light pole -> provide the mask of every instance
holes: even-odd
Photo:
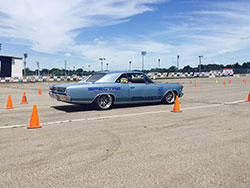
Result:
[[[141,51],[142,59],[142,72],[144,69],[144,58],[147,52],[145,51]]]
[[[26,53],[24,53],[24,78],[26,75],[26,60],[28,56],[28,54]]]
[[[37,60],[36,64],[37,62],[38,73],[37,71],[39,78],[40,76],[40,64]]]
[[[65,64],[65,77],[67,77],[67,71],[66,73],[67,67],[67,60],[64,60]]]
[[[101,71],[103,71],[103,61],[105,61],[105,58],[99,58],[99,59],[101,63]]]
[[[82,66],[82,77],[84,73],[84,66]]]
[[[106,63],[106,68],[108,72],[108,69],[109,63]]]
[[[201,55],[197,57],[199,57],[199,73],[201,73],[201,62],[202,64],[201,58],[203,58],[203,56]]]
[[[0,53],[1,51],[2,44],[0,42]]]
[[[160,59],[158,59],[158,67],[160,70]]]
[[[129,61],[129,70],[131,70],[131,67],[132,61]]]
[[[177,72],[179,69],[179,61],[180,55],[177,55]]]
[[[89,73],[90,71],[90,69],[91,65],[88,65]]]

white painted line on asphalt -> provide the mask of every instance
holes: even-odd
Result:
[[[96,117],[88,118],[76,119],[70,120],[66,120],[50,122],[45,122],[39,124],[43,125],[48,125],[65,123],[74,122],[89,121],[98,120],[109,119],[125,117],[137,116],[144,115],[162,113],[171,113],[171,111],[169,110],[162,110],[160,111],[144,112],[129,114],[123,114],[108,116]],[[183,111],[188,110],[193,110],[198,109],[215,107],[222,106],[229,104],[233,104],[245,102],[247,100],[239,100],[237,101],[226,102],[219,104],[215,104],[199,106],[190,107],[182,108]],[[12,128],[23,127],[28,126],[23,124],[21,125],[1,126],[0,125],[0,129],[5,129]]]
[[[6,126],[0,126],[0,129],[15,128],[24,127],[28,125],[22,124],[18,125],[14,125]]]
[[[239,101],[226,102],[223,104],[234,104],[244,102],[246,102],[246,100],[237,100]]]
[[[6,111],[4,112],[10,111],[23,110],[27,110],[31,109],[32,111],[33,107],[34,106],[26,107],[20,107],[22,108],[16,107],[14,105],[14,109],[0,109],[0,111]],[[50,106],[40,106],[40,104],[37,108],[39,109],[50,108]]]

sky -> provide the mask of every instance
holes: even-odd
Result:
[[[141,69],[142,65],[141,51],[146,51],[145,62],[145,69],[159,67],[158,60],[160,58],[160,68],[176,65],[177,54],[180,56],[180,68],[189,65],[194,67],[198,65],[198,56],[203,55],[202,64],[216,63],[225,65],[237,62],[241,63],[250,61],[250,0],[244,0],[138,0],[34,0],[0,0],[0,42],[2,46],[1,54],[8,54],[21,56],[28,52],[27,66],[34,70],[38,60],[41,68],[63,68],[66,59],[68,69],[81,68],[88,70],[97,70],[101,69],[99,58],[105,58],[104,70],[108,62],[108,70],[128,70],[130,60],[133,69]]]

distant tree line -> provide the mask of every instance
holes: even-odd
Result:
[[[199,68],[201,71],[202,72],[217,71],[221,71],[225,68],[233,68],[235,73],[237,74],[241,74],[249,73],[250,71],[250,62],[246,62],[241,65],[237,62],[237,63],[231,65],[215,64],[203,64],[197,67],[192,67],[188,65],[187,65],[180,69],[176,69],[178,68],[176,66],[172,66],[168,68],[153,68],[150,70],[146,70],[143,72],[161,72],[159,73],[168,72],[188,72],[188,73],[193,72],[199,72]]]
[[[95,71],[86,71],[81,68],[74,70],[66,70],[65,72],[65,69],[51,68],[53,69],[44,69],[40,70],[40,75],[43,76],[63,76],[67,75],[68,76],[77,75],[79,76],[92,74]],[[26,68],[26,76],[37,75],[39,75],[39,73],[38,69],[34,70],[35,71],[28,69],[30,68]],[[23,71],[24,73],[24,70]]]
[[[238,74],[243,74],[250,73],[250,62],[246,62],[241,65],[237,62],[237,63],[231,65],[213,64],[208,64],[206,65],[202,64],[201,67],[190,67],[192,66],[187,65],[180,69],[176,69],[178,68],[176,66],[172,66],[168,68],[153,68],[149,70],[142,71],[146,73],[151,72],[157,72],[161,73],[166,72],[170,73],[171,72],[189,72],[187,73],[194,72],[199,72],[199,68],[200,68],[201,72],[217,71],[221,71],[225,68],[233,68],[235,73]],[[40,74],[42,76],[65,76],[65,69],[51,68],[53,69],[44,69],[40,70]],[[88,71],[84,70],[81,68],[74,70],[66,70],[66,75],[68,76],[77,75],[79,76],[92,74],[95,71]],[[28,68],[26,68],[26,76],[34,75],[38,75],[39,71],[37,70],[32,71]]]

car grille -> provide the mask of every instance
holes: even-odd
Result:
[[[58,88],[51,88],[51,91],[55,94],[66,95],[66,88],[56,87]]]

